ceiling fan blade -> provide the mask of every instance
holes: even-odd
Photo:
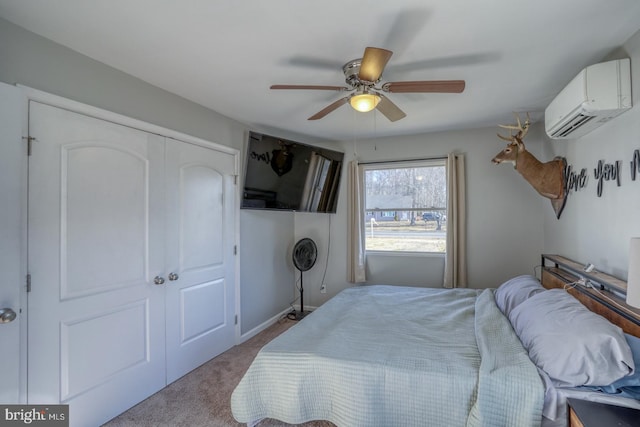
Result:
[[[329,105],[312,116],[307,119],[310,120],[316,120],[320,119],[324,117],[331,112],[348,102],[349,98],[350,97],[345,97],[340,99]]]
[[[501,55],[495,52],[484,52],[478,53],[431,58],[409,63],[399,64],[393,64],[393,72],[402,72],[421,71],[425,69],[443,68],[454,67],[470,66],[488,63],[497,61],[501,59]]]
[[[272,85],[269,89],[292,89],[315,90],[323,90],[344,91],[349,90],[349,88],[342,86],[334,86],[312,85]]]
[[[359,79],[370,82],[376,82],[379,80],[386,65],[393,53],[392,51],[380,48],[370,47],[366,47],[362,60],[358,76]]]
[[[380,95],[381,99],[376,108],[388,119],[392,122],[394,122],[403,118],[406,117],[406,113],[405,113],[385,96]]]
[[[383,85],[383,90],[392,93],[461,93],[465,87],[465,80],[446,80],[444,81],[416,81],[394,82],[388,82]]]
[[[379,24],[381,29],[389,27],[387,34],[382,45],[393,47],[396,57],[407,49],[419,35],[421,31],[427,23],[430,13],[427,8],[417,8],[406,9],[396,14],[383,15]]]

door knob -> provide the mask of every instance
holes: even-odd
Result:
[[[164,284],[165,280],[164,278],[160,276],[156,276],[154,279],[154,284],[159,285],[160,285]]]
[[[173,272],[169,274],[168,277],[170,281],[174,281],[179,279],[179,275],[177,273],[173,273]]]
[[[0,309],[0,323],[9,323],[13,321],[17,316],[16,312],[10,308],[4,308]]]

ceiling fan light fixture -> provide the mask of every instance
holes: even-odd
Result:
[[[372,110],[377,106],[381,99],[379,95],[372,93],[361,93],[352,96],[349,101],[351,106],[357,111],[362,112],[368,112]]]

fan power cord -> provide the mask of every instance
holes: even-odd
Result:
[[[286,315],[286,317],[290,320],[296,320],[296,312],[294,311],[291,312]]]

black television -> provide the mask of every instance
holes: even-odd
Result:
[[[241,209],[256,209],[279,210],[332,213],[336,212],[337,203],[344,153],[254,132],[249,132],[244,180],[244,186]]]

